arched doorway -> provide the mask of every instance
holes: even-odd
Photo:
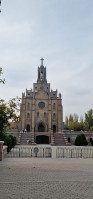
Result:
[[[27,124],[27,129],[26,127],[28,133],[29,131],[30,133],[30,126],[31,125]]]
[[[45,128],[43,124],[41,122],[38,127],[38,132],[45,132]]]
[[[56,125],[53,125],[53,131],[55,134],[56,130]]]
[[[49,136],[41,135],[40,136],[36,136],[36,143],[39,144],[49,144]]]

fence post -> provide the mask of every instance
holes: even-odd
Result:
[[[43,159],[44,157],[44,147],[43,149]]]
[[[82,157],[82,147],[81,149],[81,159]]]
[[[3,159],[3,147],[4,141],[0,141],[0,161],[4,160]]]
[[[71,159],[72,157],[72,150],[74,149],[71,149]]]
[[[19,158],[20,156],[20,147],[19,149]]]

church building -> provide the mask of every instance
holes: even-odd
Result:
[[[24,93],[22,93],[22,101],[20,113],[21,119],[21,129],[22,131],[26,129],[27,132],[33,132],[35,136],[36,135],[49,135],[47,134],[51,132],[56,133],[60,133],[62,132],[63,116],[63,111],[61,95],[60,93],[58,94],[57,90],[53,91],[54,90],[50,90],[50,83],[47,82],[46,75],[46,68],[43,63],[44,59],[42,57],[40,67],[38,67],[38,73],[37,82],[35,83],[33,83],[33,89],[30,90],[26,89],[26,94]]]

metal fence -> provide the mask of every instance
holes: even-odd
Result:
[[[30,157],[28,158],[34,157],[47,158],[51,157],[52,153],[52,151],[51,147],[14,147],[16,148],[12,148],[12,150],[8,153],[8,157],[18,158],[22,158],[23,156],[23,158]]]
[[[70,148],[66,147],[62,147],[64,148],[58,147],[56,150],[56,158],[93,158],[93,148],[89,147],[91,148],[87,147],[83,147],[81,148],[82,147],[75,148],[77,147],[72,148],[68,147]]]

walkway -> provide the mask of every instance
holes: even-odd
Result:
[[[39,158],[7,158],[0,162],[0,199],[93,199],[93,159],[55,159],[45,158],[47,159]]]

